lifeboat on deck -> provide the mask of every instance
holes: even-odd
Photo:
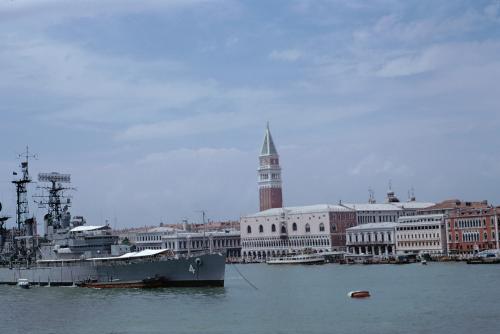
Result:
[[[352,291],[348,293],[348,297],[353,298],[365,298],[370,297],[370,295],[369,291]]]

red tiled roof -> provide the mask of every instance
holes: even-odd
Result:
[[[438,210],[454,209],[469,208],[488,208],[489,206],[487,201],[479,201],[473,202],[463,201],[456,199],[450,199],[442,202],[438,203],[433,206],[423,209],[423,211]]]

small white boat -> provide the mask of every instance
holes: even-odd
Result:
[[[299,255],[293,255],[278,257],[270,258],[265,262],[268,264],[323,264],[327,262],[324,256],[319,254],[301,254]]]
[[[19,278],[17,282],[17,286],[25,289],[29,289],[30,288],[30,284],[28,279],[23,278]]]
[[[421,263],[423,265],[427,265],[427,261],[426,260],[422,260]]]

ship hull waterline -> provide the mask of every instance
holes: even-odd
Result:
[[[58,267],[37,265],[31,268],[0,268],[0,284],[16,284],[19,278],[27,278],[31,285],[70,286],[75,286],[97,288],[145,288],[168,287],[219,287],[224,286],[225,263],[225,256],[220,254],[204,254],[206,255],[193,256],[185,258],[135,262],[105,261],[97,263],[90,261],[83,261],[79,263],[69,263]]]

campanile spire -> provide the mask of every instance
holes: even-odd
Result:
[[[283,206],[282,195],[282,190],[281,169],[279,163],[279,156],[275,147],[268,123],[267,124],[264,140],[259,158],[259,164],[258,175],[259,179],[258,183],[259,187],[260,211],[263,211],[272,208],[280,208]]]

